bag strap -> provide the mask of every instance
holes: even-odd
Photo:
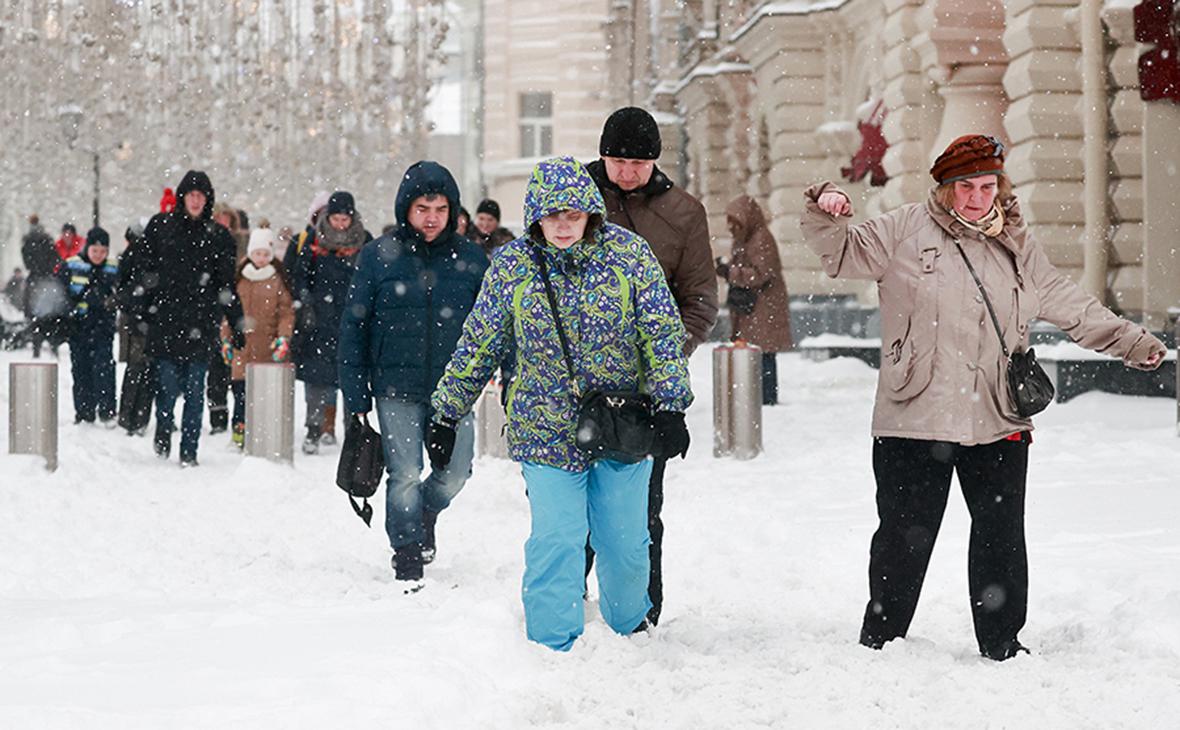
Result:
[[[558,308],[556,298],[548,274],[548,269],[543,251],[535,248],[536,258],[553,318],[555,323],[573,391],[576,397],[581,398],[572,357]]]
[[[1010,354],[1003,337],[996,313],[988,295],[980,279],[971,263],[957,239],[954,242],[981,294],[1000,342],[1000,346],[1003,354],[1006,359],[1010,357]]]

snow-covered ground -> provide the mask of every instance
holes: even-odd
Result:
[[[999,665],[976,656],[966,589],[967,515],[961,499],[953,495],[910,637],[874,653],[855,644],[866,594],[867,547],[875,522],[868,429],[875,372],[857,360],[814,363],[793,355],[779,357],[783,405],[766,411],[765,455],[748,463],[712,458],[709,353],[693,359],[697,403],[688,416],[695,442],[687,461],[671,464],[666,489],[666,608],[653,634],[618,638],[591,609],[586,634],[569,654],[558,654],[525,641],[519,592],[528,510],[518,469],[508,461],[484,460],[439,525],[439,555],[423,592],[405,597],[393,581],[378,503],[373,529],[365,529],[334,484],[335,453],[297,458],[293,468],[239,456],[222,436],[202,438],[199,469],[183,470],[154,458],[149,439],[72,423],[68,363],[62,350],[60,469],[48,475],[34,457],[0,455],[0,728],[523,728],[913,728],[1176,728],[1180,704],[1180,449],[1173,401],[1089,394],[1038,416],[1027,503],[1031,582],[1029,621],[1021,637],[1034,653]],[[7,434],[7,372],[0,388],[4,440]],[[0,367],[24,355],[3,353]]]

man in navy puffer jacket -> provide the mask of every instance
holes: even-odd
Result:
[[[424,161],[412,165],[405,173],[395,203],[397,230],[366,245],[358,259],[341,321],[338,354],[340,384],[348,411],[354,418],[370,412],[375,398],[389,476],[386,497],[386,529],[394,553],[393,564],[397,579],[413,583],[407,590],[419,589],[424,565],[435,557],[434,526],[439,512],[446,508],[470,475],[474,438],[471,416],[455,425],[455,451],[449,464],[421,479],[423,446],[432,418],[429,404],[431,395],[450,358],[480,288],[488,259],[480,248],[455,232],[461,203],[458,188],[449,170],[434,162]]]

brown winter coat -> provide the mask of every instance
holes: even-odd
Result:
[[[734,340],[742,340],[758,346],[765,352],[780,352],[792,349],[792,340],[787,292],[776,242],[768,227],[762,209],[750,196],[740,196],[727,206],[726,215],[739,223],[740,229],[733,243],[732,254],[726,277],[729,286],[747,287],[758,291],[753,311],[747,315],[730,310]]]
[[[605,201],[608,221],[639,234],[647,241],[661,266],[689,337],[686,347],[686,355],[706,340],[716,321],[718,309],[717,287],[705,209],[696,198],[676,186],[658,169],[654,170],[651,180],[645,187],[626,193],[609,181],[601,159],[587,165]]]
[[[1004,379],[1006,366],[994,328],[977,287],[955,245],[957,239],[986,287],[1010,351],[1027,348],[1030,320],[1041,319],[1056,325],[1083,347],[1123,358],[1127,364],[1139,367],[1160,344],[1145,328],[1116,316],[1055,268],[1027,229],[1014,196],[1003,203],[1006,220],[1000,236],[990,239],[958,222],[930,196],[926,204],[909,204],[855,226],[821,211],[816,202],[823,191],[839,189],[829,182],[807,188],[801,223],[805,241],[819,255],[828,276],[878,281],[882,332],[881,363],[873,421],[872,435],[955,442],[966,445],[989,443],[1032,428],[1031,420],[1016,415]]]
[[[246,363],[272,362],[272,346],[276,337],[292,338],[295,317],[292,297],[280,273],[276,271],[274,275],[262,281],[252,281],[239,273],[236,286],[244,317],[243,324],[246,340],[246,347],[234,353],[231,376],[233,380],[244,380]],[[230,339],[231,333],[228,323],[222,322],[221,336],[224,341]],[[247,261],[238,269],[254,265]]]

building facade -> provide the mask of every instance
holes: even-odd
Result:
[[[1175,61],[1180,28],[1180,3],[1164,0],[1136,3],[1111,0],[787,0],[776,2],[730,0],[625,0],[613,3],[606,31],[615,38],[611,87],[616,97],[657,110],[679,147],[681,180],[706,203],[718,253],[725,250],[723,208],[737,194],[751,194],[765,205],[780,245],[787,281],[794,294],[852,293],[871,303],[873,287],[827,279],[802,243],[797,222],[804,188],[817,180],[835,180],[853,195],[859,215],[871,215],[927,196],[931,161],[953,137],[967,133],[994,134],[1008,145],[1007,167],[1032,230],[1057,265],[1113,307],[1159,330],[1180,302],[1180,208],[1173,203],[1180,170],[1180,89],[1144,77]]]
[[[583,2],[572,0],[486,0],[484,4],[483,178],[487,196],[501,203],[502,223],[519,234],[522,228],[524,190],[536,161],[555,155],[571,155],[588,162],[596,157],[602,124],[611,110],[609,55],[604,26],[608,16],[609,1]]]

